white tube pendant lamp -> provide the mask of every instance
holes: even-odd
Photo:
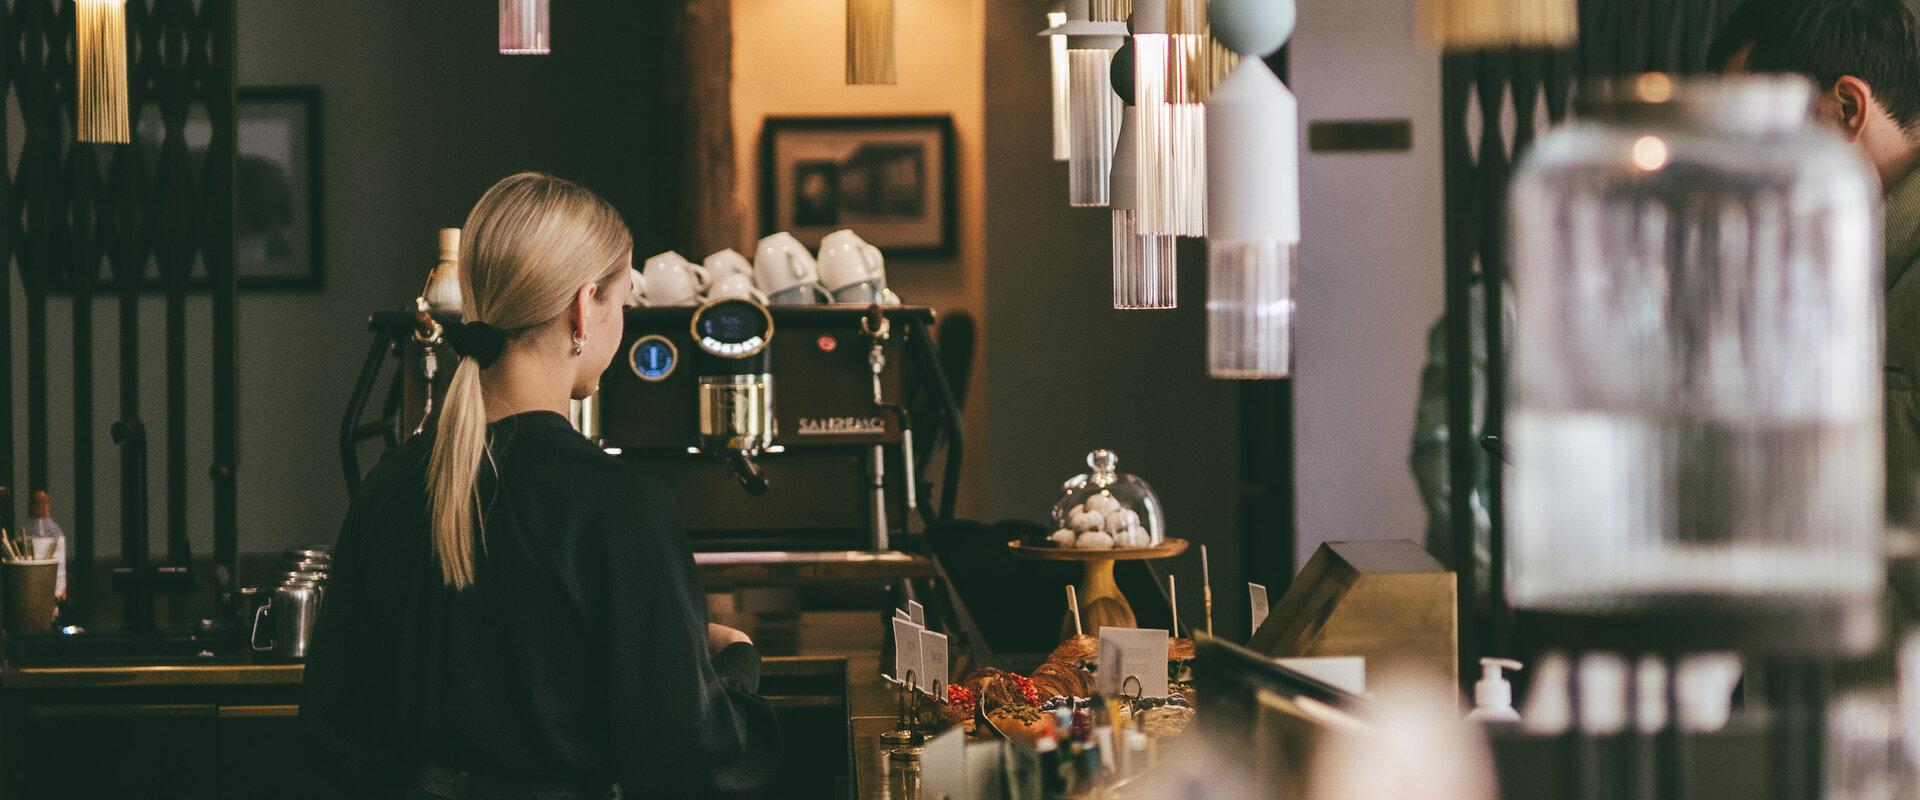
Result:
[[[850,85],[892,85],[897,83],[897,71],[895,21],[895,0],[846,0],[846,83]]]
[[[1214,0],[1214,30],[1223,42],[1245,56],[1210,95],[1207,120],[1208,175],[1208,370],[1215,378],[1249,380],[1289,378],[1293,372],[1291,338],[1300,225],[1298,110],[1295,97],[1264,63],[1261,56],[1279,49],[1294,28],[1294,0]]]
[[[1111,175],[1113,305],[1117,310],[1177,308],[1176,236],[1140,233],[1138,224],[1137,145],[1138,109],[1125,103]],[[1131,74],[1131,56],[1133,48],[1128,46],[1115,53],[1115,90],[1131,96],[1131,81],[1119,76]]]
[[[1502,49],[1516,47],[1556,48],[1572,45],[1578,36],[1578,0],[1420,0],[1418,11],[1422,36],[1432,45],[1445,50]]]
[[[89,143],[127,144],[131,142],[128,84],[128,51],[125,0],[75,0],[76,18],[76,104],[74,126],[76,140]]]
[[[1065,24],[1043,31],[1042,35],[1066,35],[1069,73],[1068,133],[1069,204],[1076,207],[1107,207],[1109,203],[1109,183],[1122,103],[1113,90],[1110,78],[1113,54],[1126,40],[1127,32],[1124,23],[1091,21],[1089,0],[1068,0]]]
[[[1141,232],[1196,237],[1206,234],[1206,175],[1204,87],[1207,82],[1196,75],[1210,47],[1206,35],[1171,31],[1168,0],[1140,0],[1135,3],[1133,25],[1135,87],[1134,98],[1140,114],[1138,141],[1139,224]],[[1173,0],[1187,4],[1196,0]]]
[[[545,55],[550,53],[549,0],[499,0],[499,53],[506,55]]]
[[[1048,38],[1050,65],[1053,134],[1053,158],[1057,161],[1067,161],[1069,157],[1070,140],[1068,118],[1068,105],[1069,79],[1067,57],[1067,37],[1063,34],[1050,34]],[[1047,16],[1049,31],[1062,26],[1068,19],[1064,10],[1049,12]]]

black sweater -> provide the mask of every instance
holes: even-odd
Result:
[[[345,797],[389,797],[402,795],[426,762],[499,779],[623,785],[627,797],[694,797],[753,788],[767,781],[779,756],[772,709],[757,696],[760,658],[751,645],[737,644],[709,659],[704,598],[670,493],[658,479],[596,449],[556,413],[531,411],[490,425],[493,468],[483,468],[480,486],[484,523],[474,585],[459,592],[444,585],[430,543],[424,484],[431,434],[385,454],[352,501],[340,538],[307,665],[302,715],[315,746],[331,751]]]

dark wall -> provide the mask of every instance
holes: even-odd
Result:
[[[988,512],[991,516],[1045,520],[1064,480],[1085,470],[1084,458],[1090,449],[1107,448],[1119,453],[1122,468],[1151,482],[1165,505],[1170,535],[1209,545],[1216,598],[1216,629],[1224,636],[1244,637],[1247,612],[1239,549],[1238,389],[1233,383],[1210,380],[1205,371],[1203,249],[1198,241],[1183,240],[1179,309],[1164,311],[1116,311],[1111,306],[1110,211],[1067,207],[1065,164],[1051,160],[1047,49],[1034,44],[1042,13],[1027,0],[988,0],[986,11],[986,94],[987,266],[986,320],[981,368],[986,371]],[[1160,564],[1178,574],[1184,619],[1200,620],[1200,567],[1196,551]]]

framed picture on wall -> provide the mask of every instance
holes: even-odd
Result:
[[[234,237],[236,279],[241,290],[319,290],[324,282],[320,92],[317,86],[262,86],[237,88]],[[203,119],[189,119],[184,130],[185,145],[197,165],[211,142],[211,126]],[[135,141],[153,151],[149,156],[156,164],[163,134],[157,114],[144,115]]]
[[[846,227],[890,256],[947,256],[955,251],[956,235],[953,125],[950,116],[920,117],[775,117],[766,119],[762,133],[760,175],[760,225],[763,235],[787,230],[809,247],[817,247],[824,235]]]

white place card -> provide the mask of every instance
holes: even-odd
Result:
[[[908,612],[903,609],[896,608],[894,612],[894,617],[903,620],[912,621],[912,619]]]
[[[914,624],[924,627],[926,626],[925,609],[923,605],[915,601],[907,600],[907,607],[908,617]]]
[[[931,740],[924,747],[920,756],[920,786],[919,797],[923,800],[974,800],[967,762],[967,746],[964,728],[954,727]]]
[[[1102,627],[1099,636],[1099,657],[1095,689],[1109,698],[1132,693],[1127,687],[1128,677],[1137,678],[1141,697],[1163,698],[1168,696],[1168,674],[1167,657],[1170,637],[1168,631],[1161,629]]]
[[[946,635],[925,630],[923,627],[920,631],[920,647],[921,665],[918,674],[925,677],[918,684],[925,693],[940,699],[933,693],[937,690],[944,693],[949,682],[948,639]]]
[[[921,634],[924,630],[907,619],[894,618],[892,622],[895,652],[894,678],[902,682],[907,681],[911,672],[919,686],[925,686],[925,675],[921,670],[922,653],[921,648]]]
[[[1267,587],[1261,584],[1248,582],[1251,608],[1251,630],[1257,632],[1266,619],[1270,610]]]

